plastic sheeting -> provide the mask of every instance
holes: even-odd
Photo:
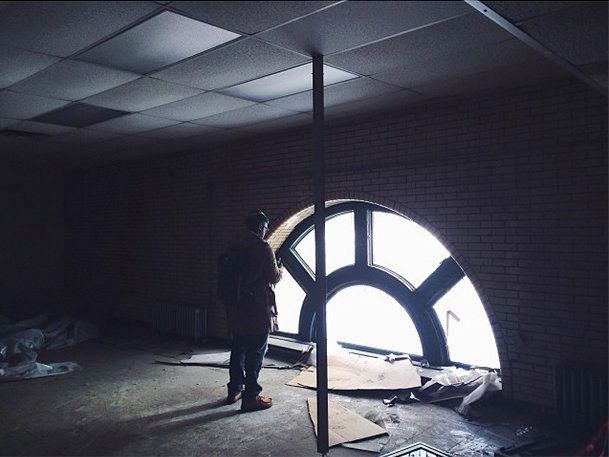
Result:
[[[68,317],[48,321],[48,315],[44,314],[13,324],[0,324],[0,381],[12,381],[64,374],[81,369],[79,365],[73,362],[66,362],[46,364],[37,362],[39,351],[57,349],[73,345],[98,336],[98,330],[94,325]]]
[[[432,403],[455,399],[462,398],[461,404],[456,409],[460,414],[466,416],[469,412],[471,404],[481,400],[487,397],[493,393],[502,389],[501,380],[498,374],[494,372],[489,372],[477,369],[466,370],[460,369],[453,369],[451,370],[443,370],[432,378],[417,391],[413,392],[414,397],[422,401]]]
[[[484,399],[494,392],[502,390],[501,380],[497,374],[493,372],[489,372],[482,377],[482,382],[478,387],[465,397],[463,399],[460,405],[457,409],[458,413],[465,416],[469,413],[470,405],[475,402]]]

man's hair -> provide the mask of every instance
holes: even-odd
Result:
[[[249,213],[245,219],[245,224],[247,229],[255,233],[260,233],[261,227],[264,223],[268,224],[270,221],[266,214],[260,210],[256,210]]]

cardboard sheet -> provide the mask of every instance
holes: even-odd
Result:
[[[388,434],[386,430],[372,422],[334,402],[328,401],[328,408],[329,435],[329,446],[331,447],[342,443],[356,441],[381,435]],[[314,427],[315,433],[317,436],[317,409],[316,398],[311,397],[307,399],[310,417]]]
[[[396,390],[413,388],[421,386],[421,379],[415,368],[409,360],[398,360],[394,362],[388,362],[383,359],[350,354],[346,355],[328,355],[328,390]],[[316,388],[316,369],[312,367],[303,371],[286,385],[301,387]]]

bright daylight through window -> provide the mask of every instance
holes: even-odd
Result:
[[[481,302],[472,284],[439,241],[429,232],[411,220],[384,208],[360,202],[350,202],[327,208],[326,227],[326,255],[328,282],[327,331],[329,345],[347,343],[382,351],[403,352],[427,358],[433,365],[460,363],[499,369],[499,360],[491,326]],[[285,263],[284,278],[276,287],[280,333],[306,340],[315,340],[315,304],[311,295],[314,283],[315,253],[313,218],[309,217],[299,224],[277,253]]]

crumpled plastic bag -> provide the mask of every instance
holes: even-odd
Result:
[[[501,378],[494,372],[489,372],[483,376],[481,385],[480,385],[473,391],[465,397],[463,399],[459,407],[456,409],[459,414],[463,415],[467,415],[469,412],[471,404],[484,398],[489,396],[494,392],[502,390]]]
[[[99,336],[98,328],[94,325],[83,321],[73,319],[69,317],[64,318],[53,321],[46,325],[42,330],[46,340],[44,348],[48,350],[57,349],[78,344],[79,343]]]
[[[43,346],[45,341],[45,337],[42,331],[38,329],[29,329],[20,331],[0,340],[0,368],[4,365],[9,366],[13,366],[24,362],[35,361],[38,353]]]
[[[0,324],[0,381],[12,381],[64,374],[82,369],[79,365],[73,362],[66,362],[45,364],[37,362],[38,354],[41,350],[57,349],[77,344],[81,342],[98,336],[98,330],[95,325],[68,317],[53,320],[49,322],[47,313],[13,324]]]
[[[82,368],[77,363],[71,362],[64,362],[44,364],[35,362],[27,362],[12,367],[4,368],[0,368],[0,382],[18,381],[20,380],[59,375],[82,370]]]
[[[449,386],[458,387],[470,384],[481,378],[483,374],[476,370],[470,370],[466,372],[461,369],[450,371],[442,371],[432,378],[419,389],[424,390],[436,384],[447,387]]]

